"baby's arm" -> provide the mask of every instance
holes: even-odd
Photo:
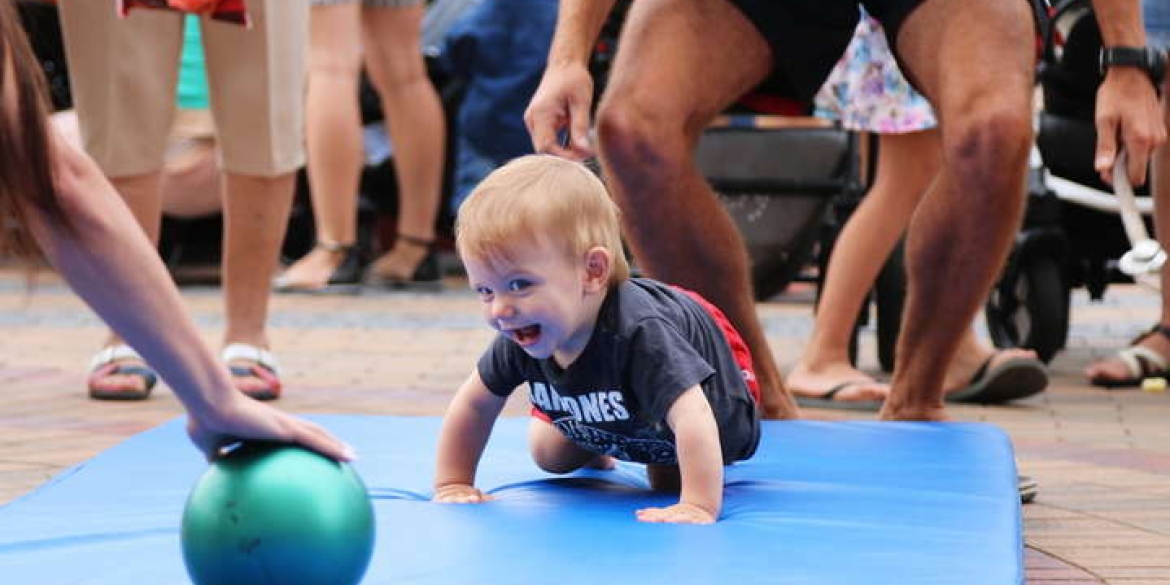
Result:
[[[637,511],[638,519],[645,522],[661,522],[706,524],[715,522],[721,510],[723,486],[723,464],[720,438],[714,415],[700,387],[696,385],[683,393],[673,404],[667,414],[667,423],[675,434],[677,454],[681,479],[680,503],[664,508],[648,508]]]
[[[494,424],[507,399],[490,392],[475,370],[457,392],[446,412],[439,437],[437,464],[436,468],[434,501],[453,503],[478,503],[492,498],[474,487],[474,479],[477,466]]]

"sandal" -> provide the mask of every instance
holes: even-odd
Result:
[[[442,286],[442,274],[437,255],[432,251],[434,240],[421,238],[400,233],[397,237],[398,243],[404,243],[426,250],[426,255],[414,268],[410,275],[385,272],[378,270],[385,267],[385,261],[389,253],[382,256],[372,265],[366,278],[366,284],[376,287],[394,290],[440,290]]]
[[[1090,383],[1096,386],[1108,388],[1135,387],[1140,386],[1145,378],[1170,376],[1169,364],[1167,358],[1147,347],[1140,345],[1140,342],[1152,335],[1161,335],[1170,340],[1170,327],[1159,324],[1152,328],[1131,341],[1129,346],[1115,352],[1111,358],[1106,358],[1119,361],[1125,365],[1128,377],[1120,379],[1098,376],[1090,378]]]
[[[145,364],[142,357],[130,346],[123,344],[116,344],[105,348],[96,353],[90,363],[90,374],[87,380],[88,394],[92,399],[103,400],[144,400],[149,397],[158,380],[157,374]],[[114,375],[137,377],[142,378],[143,384],[141,388],[113,387],[103,384],[103,380]]]
[[[241,387],[237,384],[237,388],[246,395],[254,399],[263,401],[274,400],[280,397],[282,384],[278,376],[278,364],[272,353],[265,349],[247,343],[233,343],[226,346],[221,353],[221,360],[227,364],[233,378],[255,378],[264,382],[265,386],[259,388]],[[248,365],[233,363],[242,361],[253,362]]]
[[[364,263],[361,252],[357,244],[343,244],[319,239],[314,245],[314,249],[322,250],[334,256],[341,255],[341,261],[333,271],[324,285],[320,286],[290,280],[286,272],[276,277],[273,281],[273,290],[278,293],[327,294],[355,293],[360,291]]]

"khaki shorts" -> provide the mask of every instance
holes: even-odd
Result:
[[[169,11],[136,8],[125,19],[116,16],[115,0],[61,0],[59,4],[73,96],[86,149],[109,177],[125,177],[161,171],[176,107],[177,72],[183,37],[183,15]],[[201,29],[212,111],[223,169],[236,174],[270,177],[294,171],[304,164],[303,121],[305,68],[308,32],[308,0],[248,0],[252,28],[201,19]]]

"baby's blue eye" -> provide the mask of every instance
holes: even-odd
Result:
[[[490,298],[492,295],[492,289],[482,286],[478,286],[474,288],[475,293],[482,298]]]
[[[524,279],[515,279],[508,282],[508,287],[509,291],[514,292],[521,292],[528,288],[532,285],[531,281]]]

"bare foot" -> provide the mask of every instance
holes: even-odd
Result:
[[[886,421],[918,421],[941,422],[950,420],[943,406],[901,406],[893,404],[888,399],[883,405],[879,418]]]
[[[616,459],[610,456],[604,455],[598,455],[584,464],[583,467],[589,469],[603,470],[604,471],[613,470],[616,466]]]
[[[785,384],[795,397],[822,398],[833,392],[832,399],[836,401],[848,402],[859,401],[883,401],[889,394],[889,385],[874,380],[868,375],[858,370],[847,363],[835,363],[813,368],[801,362],[791,371],[786,379]]]
[[[276,280],[277,289],[318,289],[327,286],[332,275],[345,259],[344,253],[340,251],[332,251],[318,246],[289,266]]]

